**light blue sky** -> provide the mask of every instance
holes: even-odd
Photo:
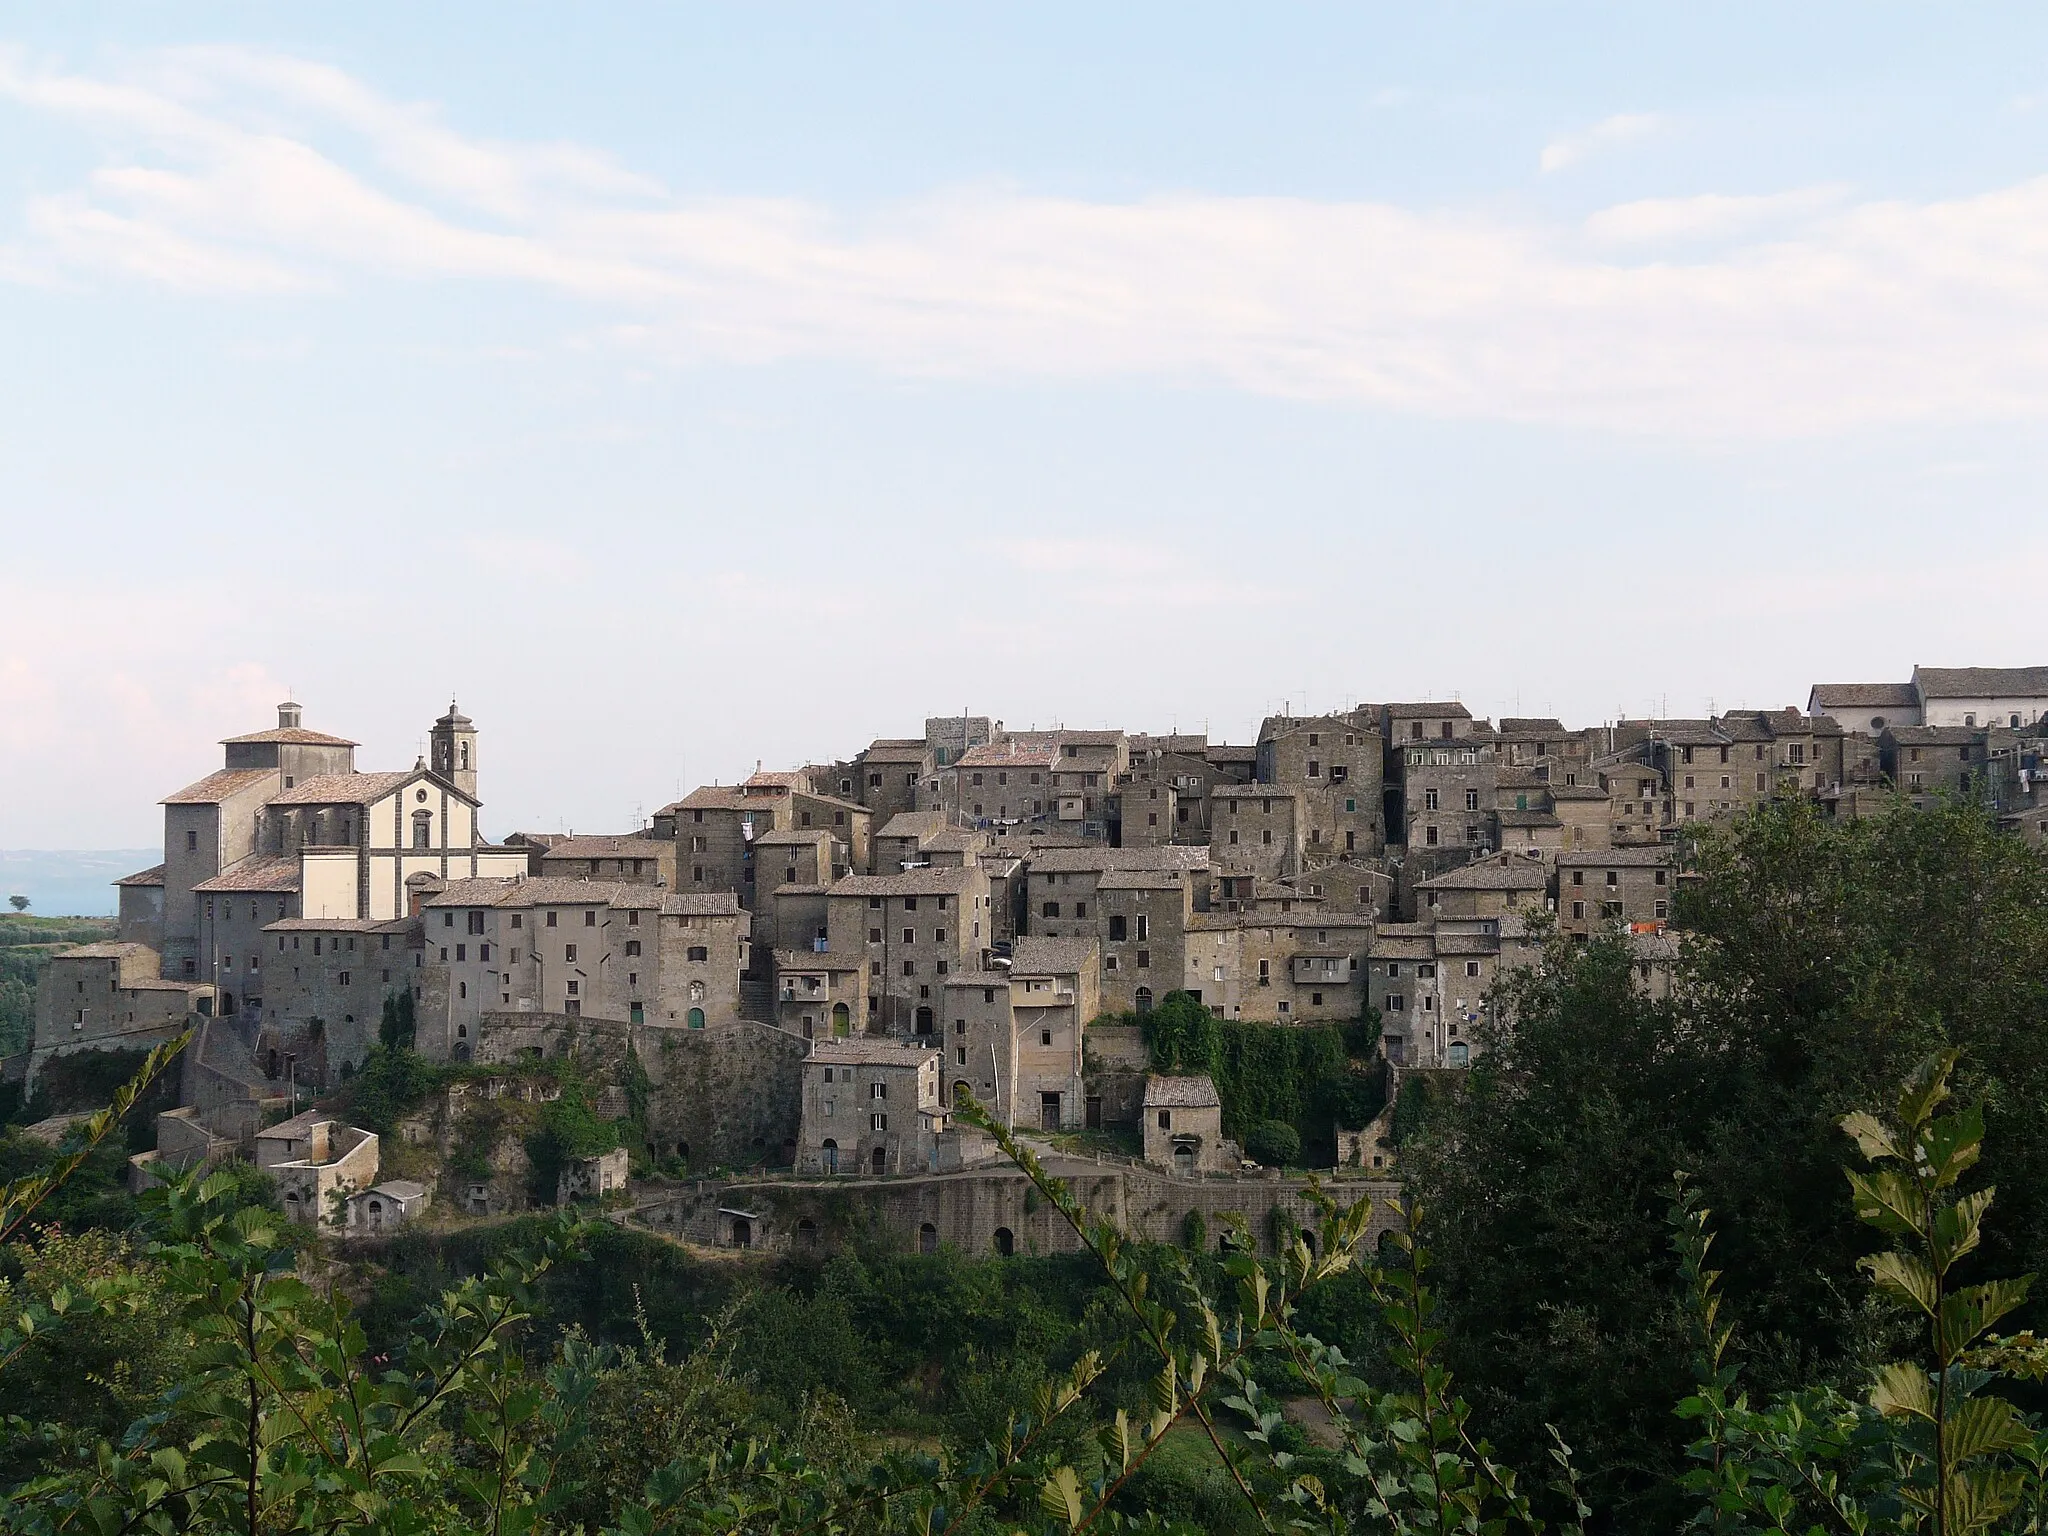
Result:
[[[1267,710],[1457,692],[1479,712],[1561,713],[1568,721],[1800,702],[1815,678],[1902,678],[1913,664],[2040,662],[2048,355],[2048,14],[2035,7],[592,7],[0,6],[0,756],[0,848],[146,844],[159,796],[216,763],[215,737],[261,725],[288,684],[316,724],[362,740],[364,766],[403,765],[453,689],[482,727],[487,828],[617,829],[692,783],[836,755],[961,706],[1027,723],[1200,727],[1244,741]]]

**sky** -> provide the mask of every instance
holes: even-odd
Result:
[[[371,768],[408,766],[452,695],[478,723],[485,830],[623,830],[694,784],[846,755],[939,713],[1252,739],[1265,713],[1455,695],[1479,714],[1556,714],[1569,722],[1803,703],[1814,680],[1904,679],[1914,665],[2042,663],[2048,396],[2048,9],[2014,5],[616,5],[0,4],[0,848],[128,848],[159,839],[159,798],[219,765],[218,738],[267,726],[287,692]]]

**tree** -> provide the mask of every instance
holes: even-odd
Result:
[[[1221,1027],[1215,1013],[1185,990],[1169,991],[1154,1009],[1143,1018],[1144,1036],[1155,1066],[1164,1073],[1214,1074],[1221,1049]]]
[[[19,894],[14,894],[8,898],[10,906],[17,912],[24,912],[32,905],[29,897]]]
[[[1265,1166],[1280,1167],[1294,1162],[1300,1157],[1301,1137],[1292,1125],[1280,1120],[1266,1120],[1255,1125],[1247,1135],[1245,1146],[1248,1155]]]

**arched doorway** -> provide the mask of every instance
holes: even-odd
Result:
[[[746,1217],[735,1217],[732,1222],[731,1231],[732,1245],[737,1248],[746,1249],[751,1247],[751,1223]]]
[[[796,1160],[796,1154],[797,1146],[794,1138],[786,1138],[781,1142],[779,1163],[783,1166],[793,1166]]]
[[[813,1246],[817,1243],[818,1230],[814,1221],[807,1217],[799,1220],[796,1229],[796,1236],[799,1244],[808,1247]]]
[[[995,1250],[1000,1257],[1011,1257],[1014,1253],[1014,1235],[1008,1227],[998,1227],[993,1234]]]
[[[706,1018],[704,1010],[700,1007],[693,1007],[688,1010],[687,1023],[689,1028],[701,1030],[705,1027]]]
[[[919,1245],[921,1254],[932,1255],[938,1251],[939,1241],[937,1228],[933,1223],[927,1222],[920,1226]]]
[[[871,1159],[872,1172],[876,1175],[883,1175],[886,1170],[886,1153],[884,1147],[878,1146],[872,1150]]]
[[[966,1079],[957,1079],[952,1083],[951,1094],[952,1101],[955,1106],[962,1106],[968,1101],[971,1091]]]
[[[232,1016],[235,1012],[235,1002],[234,995],[230,992],[222,992],[220,1012],[223,1017]]]
[[[379,1199],[372,1197],[367,1203],[368,1225],[374,1229],[382,1226],[383,1206]]]
[[[920,1036],[928,1036],[934,1033],[935,1023],[934,1010],[928,1006],[919,1006],[914,1012],[914,1032]]]
[[[821,1153],[825,1173],[834,1174],[838,1171],[838,1148],[835,1140],[828,1138],[822,1143]]]
[[[1153,1008],[1154,997],[1150,988],[1140,987],[1135,994],[1135,1011],[1141,1015],[1148,1014]]]
[[[676,1156],[679,1161],[687,1165],[689,1161],[690,1153],[689,1143],[685,1140],[679,1140],[676,1144]]]
[[[835,1037],[849,1037],[851,1032],[850,1019],[850,1006],[844,1002],[834,1003],[832,1010],[832,1032]]]
[[[1196,1172],[1197,1152],[1197,1143],[1191,1138],[1176,1140],[1173,1146],[1173,1157],[1175,1172],[1190,1174]]]

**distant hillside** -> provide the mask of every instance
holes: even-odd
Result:
[[[16,894],[28,897],[32,913],[44,916],[113,916],[117,911],[117,897],[111,882],[163,861],[160,848],[113,850],[0,850],[0,911],[10,910],[5,899]]]

